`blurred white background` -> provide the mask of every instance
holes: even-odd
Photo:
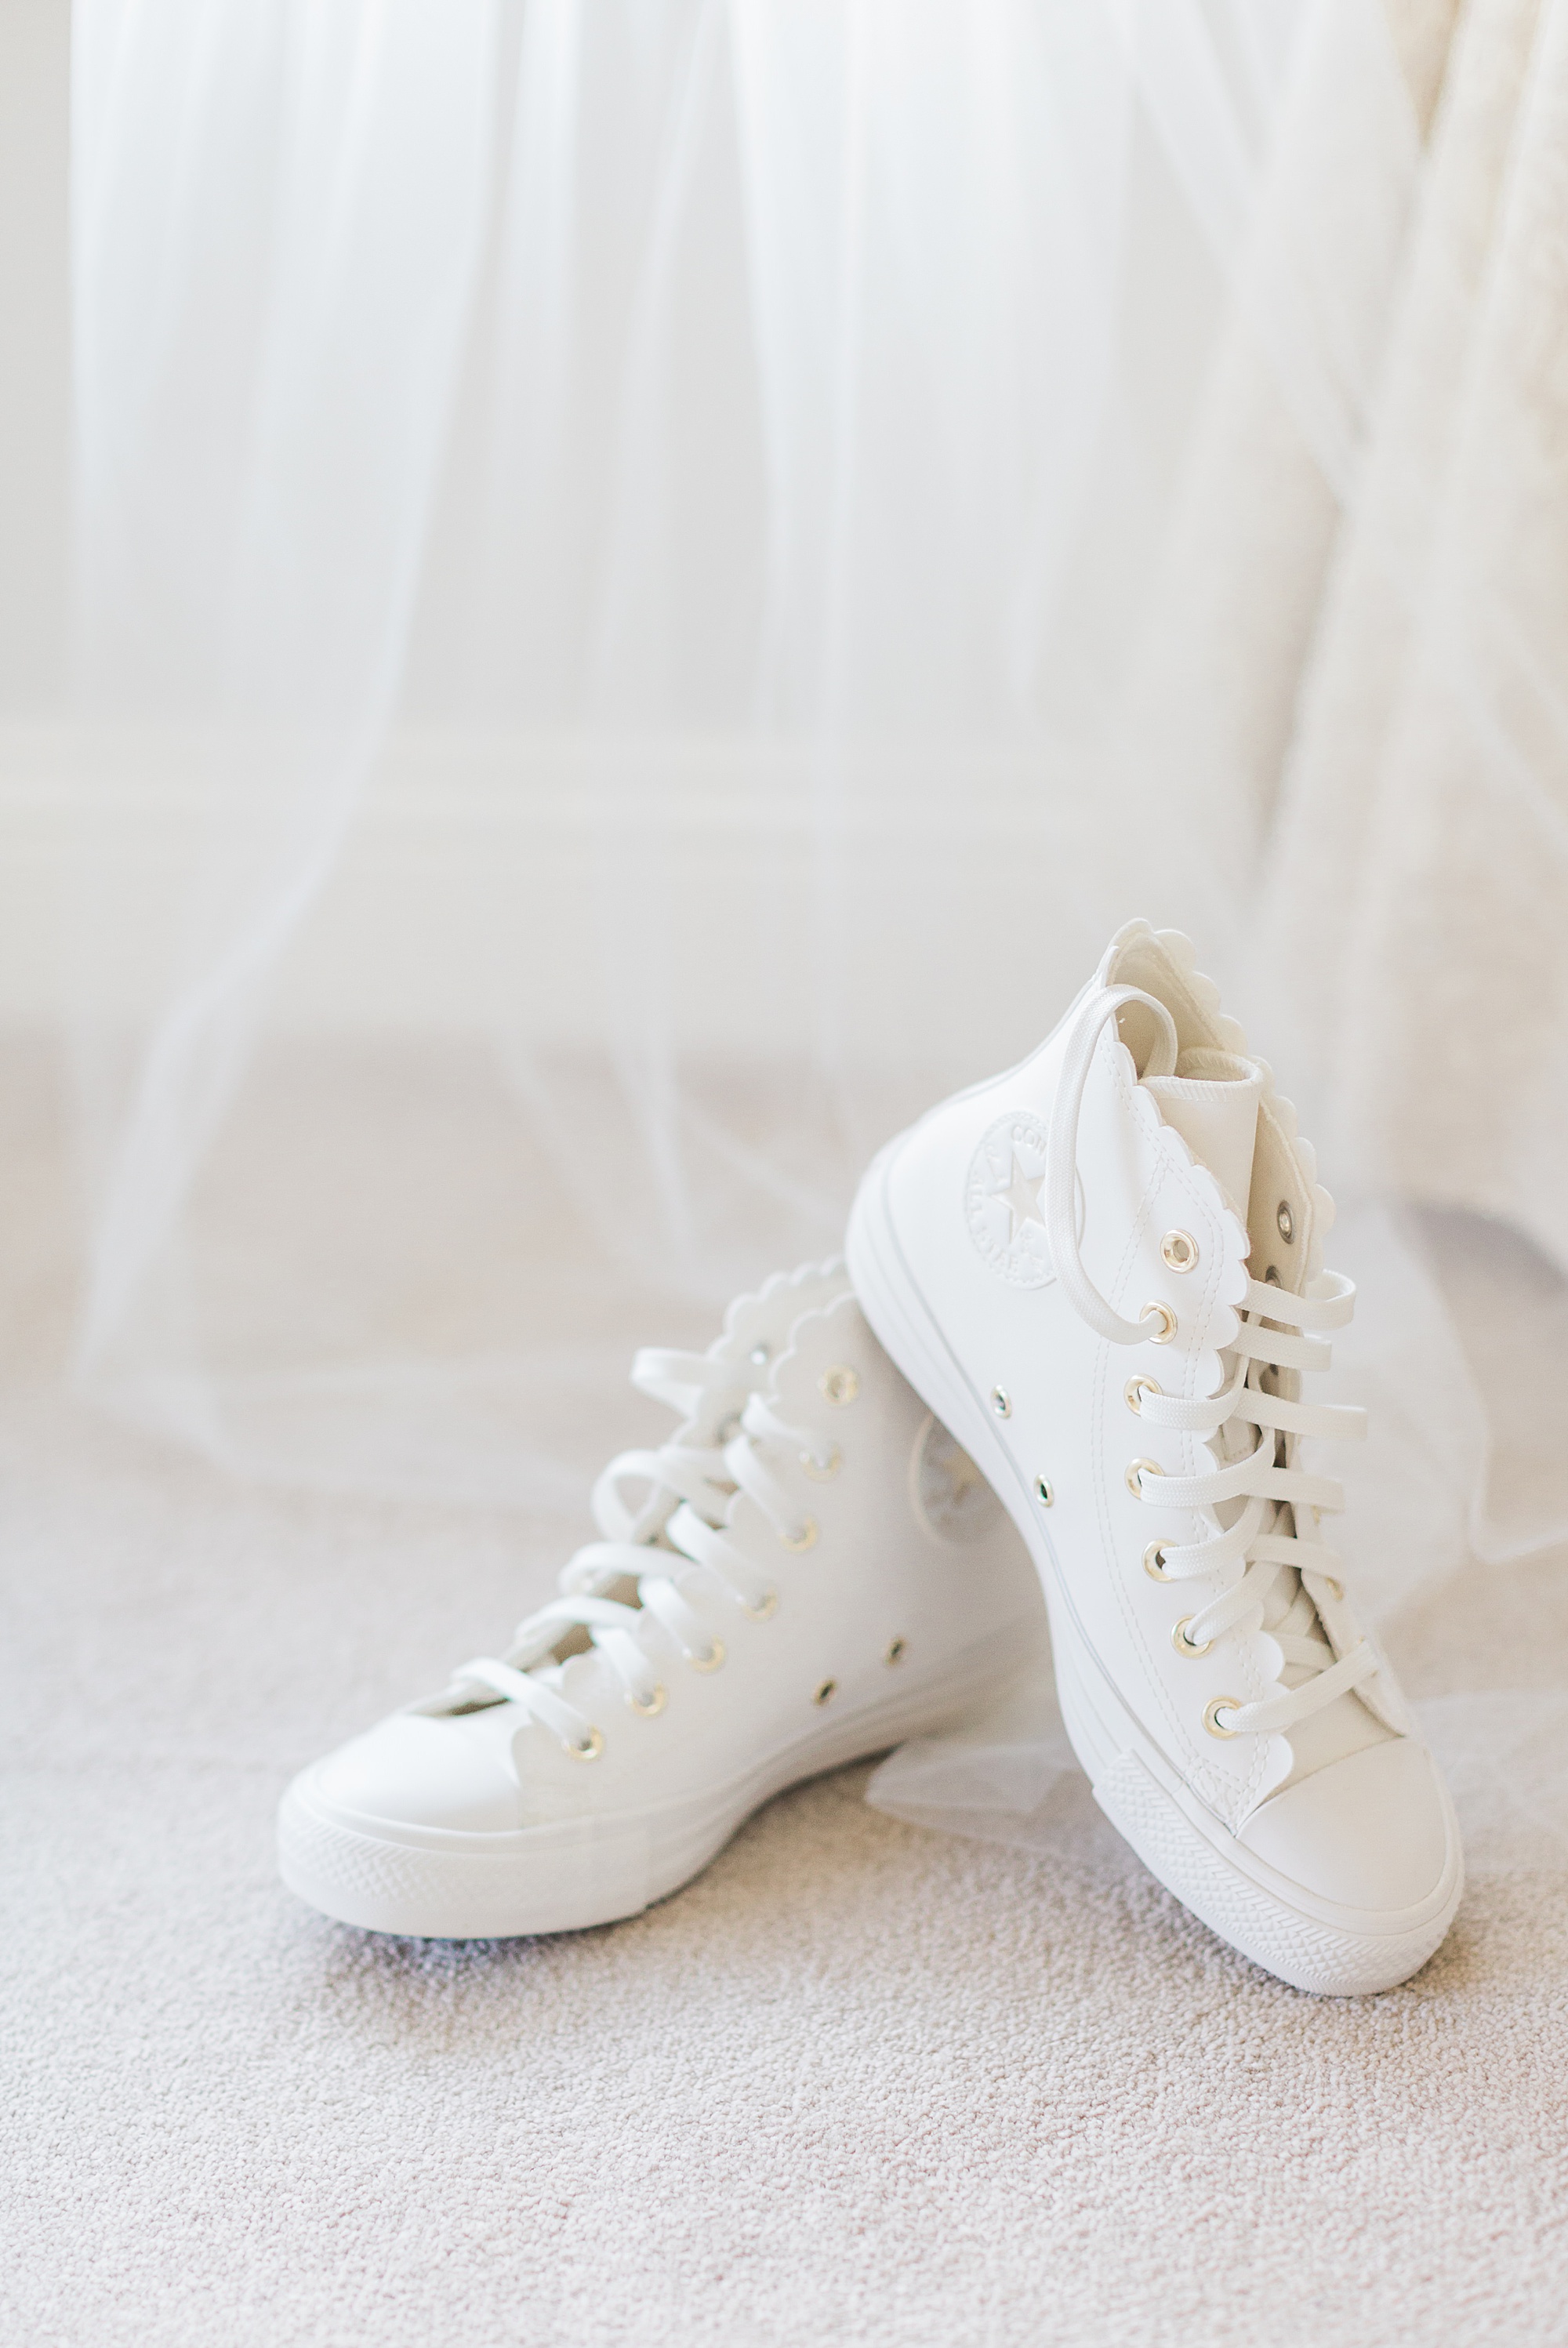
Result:
[[[0,716],[4,742],[5,853],[0,862],[0,884],[5,891],[3,999],[8,1018],[57,1018],[62,1002],[57,925],[38,905],[40,886],[59,904],[61,839],[52,843],[57,870],[48,873],[49,775],[69,708],[68,522],[70,406],[68,254],[69,0],[9,0],[0,15]]]
[[[1433,1209],[1554,1329],[1563,1246],[1568,747],[1562,8],[1508,0],[1329,0],[770,5],[770,0],[487,0],[439,15],[409,0],[206,5],[6,0],[0,28],[0,1020],[67,1047],[76,1372],[96,1396],[252,1469],[465,1499],[560,1491],[589,1466],[628,1340],[701,1325],[739,1282],[835,1244],[853,1179],[878,1141],[939,1093],[1028,1050],[1130,913],[1184,926],[1300,1106],[1331,1186],[1364,1210]],[[1508,1361],[1532,1360],[1495,1274],[1466,1309]],[[1478,1428],[1477,1339],[1449,1331],[1455,1405]],[[1417,1279],[1415,1256],[1369,1288],[1381,1358],[1407,1342],[1377,1304]],[[1542,1468],[1519,1539],[1559,1521]]]

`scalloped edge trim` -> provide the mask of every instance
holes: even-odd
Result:
[[[801,1292],[819,1287],[826,1289],[834,1283],[841,1292],[852,1292],[844,1257],[841,1253],[822,1261],[799,1264],[792,1271],[771,1273],[758,1290],[740,1292],[727,1305],[720,1332],[706,1351],[714,1357],[740,1335],[743,1323],[774,1303],[789,1288]],[[801,1313],[814,1309],[811,1304],[802,1303]]]
[[[1297,1161],[1313,1206],[1312,1239],[1304,1270],[1304,1286],[1324,1269],[1323,1241],[1336,1220],[1334,1198],[1317,1180],[1315,1147],[1301,1133],[1295,1104],[1279,1091],[1271,1064],[1251,1050],[1243,1025],[1222,1010],[1219,984],[1197,967],[1196,948],[1186,933],[1136,919],[1119,931],[1101,963],[1100,978],[1113,983],[1118,963],[1133,949],[1152,949],[1163,957],[1199,1025],[1206,1027],[1216,1047],[1250,1060],[1262,1073],[1259,1115],[1267,1115]],[[1133,1077],[1134,1098],[1179,1145],[1187,1163],[1208,1180],[1220,1202],[1223,1218],[1243,1241],[1243,1266],[1251,1259],[1251,1233],[1210,1173],[1195,1159],[1184,1138],[1161,1117],[1157,1102],[1137,1082],[1130,1054],[1119,1043]],[[1279,1733],[1266,1740],[1274,1757],[1262,1772],[1262,1786],[1249,1807],[1254,1807],[1289,1781],[1295,1766],[1295,1750],[1287,1733]],[[1284,1694],[1280,1651],[1266,1630],[1261,1628],[1255,1636],[1274,1651],[1276,1669],[1267,1682],[1273,1693]],[[1245,1292],[1245,1272],[1237,1300],[1222,1299],[1233,1310],[1233,1338],[1241,1325],[1233,1305]],[[1220,1346],[1214,1355],[1214,1383],[1204,1391],[1217,1393],[1222,1378]],[[1200,1357],[1206,1375],[1211,1356]],[[1219,1453],[1210,1445],[1211,1456],[1221,1465]]]
[[[828,1320],[847,1308],[854,1313],[870,1342],[896,1380],[901,1375],[874,1336],[852,1286],[846,1280],[841,1289],[805,1306],[791,1323],[788,1337],[769,1365],[765,1390],[770,1401],[784,1403],[789,1375],[799,1359],[799,1334],[807,1324]],[[843,1259],[835,1257],[820,1267],[802,1266],[792,1275],[775,1275],[760,1294],[776,1296],[781,1288],[820,1270],[826,1275],[842,1267]],[[731,1533],[737,1531],[736,1517],[744,1495],[737,1489],[726,1506],[722,1529]]]
[[[1134,945],[1150,945],[1161,952],[1200,1021],[1209,1026],[1215,1046],[1251,1059],[1263,1074],[1260,1109],[1267,1109],[1299,1163],[1313,1205],[1312,1241],[1305,1269],[1307,1282],[1324,1270],[1323,1243],[1336,1219],[1335,1199],[1317,1179],[1317,1154],[1314,1143],[1301,1132],[1295,1103],[1280,1091],[1271,1064],[1250,1047],[1243,1025],[1222,1010],[1218,983],[1197,967],[1197,952],[1191,939],[1177,929],[1158,929],[1140,917],[1125,924],[1112,940],[1101,963],[1101,977],[1108,980],[1116,963]]]
[[[1108,1028],[1133,1114],[1156,1148],[1171,1148],[1217,1208],[1224,1239],[1225,1261],[1215,1306],[1214,1342],[1195,1357],[1194,1382],[1197,1392],[1207,1399],[1218,1394],[1224,1382],[1221,1354],[1241,1334],[1239,1305],[1247,1290],[1251,1233],[1210,1169],[1197,1159],[1185,1137],[1161,1116],[1157,1101],[1139,1081],[1131,1053]],[[1265,1737],[1250,1781],[1239,1788],[1208,1771],[1209,1797],[1241,1818],[1286,1781],[1295,1766],[1294,1750],[1283,1735]],[[1283,1660],[1276,1646],[1274,1673],[1268,1673],[1266,1657],[1260,1658],[1264,1689],[1270,1695],[1286,1693],[1277,1673]],[[1224,1464],[1212,1440],[1203,1445],[1216,1467]]]
[[[1185,1137],[1161,1115],[1157,1100],[1139,1080],[1130,1052],[1113,1034],[1111,1039],[1135,1116],[1156,1148],[1173,1143],[1182,1161],[1212,1196],[1225,1234],[1225,1268],[1217,1302],[1219,1311],[1230,1313],[1229,1334],[1197,1357],[1205,1369],[1212,1361],[1214,1384],[1203,1389],[1205,1398],[1218,1393],[1224,1378],[1219,1354],[1236,1341],[1241,1327],[1239,1308],[1246,1293],[1252,1239],[1244,1222],[1228,1200],[1213,1173],[1196,1158]]]

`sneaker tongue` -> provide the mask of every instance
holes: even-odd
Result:
[[[1247,1217],[1263,1079],[1261,1067],[1249,1060],[1213,1048],[1191,1046],[1180,1056],[1175,1075],[1143,1078],[1144,1086],[1154,1097],[1164,1119],[1182,1136],[1197,1159],[1216,1178],[1244,1222]]]

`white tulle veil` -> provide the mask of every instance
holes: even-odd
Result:
[[[72,958],[88,1268],[78,1366],[93,1394],[247,1470],[449,1500],[555,1504],[580,1490],[632,1341],[698,1332],[735,1286],[836,1245],[853,1179],[876,1142],[944,1091],[1026,1051],[1130,913],[1188,929],[1317,1138],[1365,1315],[1346,1368],[1386,1429],[1353,1481],[1351,1550],[1375,1615],[1568,1529],[1542,1407],[1559,1333],[1568,1012],[1556,932],[1565,860],[1568,392],[1560,209],[1568,133],[1568,7],[1341,0],[76,0],[73,166],[82,855]],[[1045,1801],[1049,1746],[1027,1726],[980,1742],[1023,1775],[912,1752],[913,1809],[1023,1818]],[[1458,1758],[1548,1734],[1540,1710],[1460,1687],[1443,1698]],[[1461,1214],[1509,1220],[1541,1252],[1490,1262]]]

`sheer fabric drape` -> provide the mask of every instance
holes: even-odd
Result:
[[[74,188],[83,828],[76,1019],[88,1258],[79,1363],[93,1392],[247,1468],[455,1499],[553,1500],[577,1489],[628,1340],[691,1334],[738,1283],[836,1243],[853,1177],[878,1139],[940,1092],[1028,1049],[1130,911],[1182,926],[1278,1064],[1329,1167],[1360,1193],[1505,1214],[1564,1265],[1563,709],[1568,10],[1563,0],[480,0],[446,11],[417,0],[77,2]],[[1358,1376],[1388,1400],[1392,1431],[1361,1522],[1372,1599],[1391,1605],[1480,1545],[1528,1550],[1568,1525],[1568,1496],[1544,1470],[1506,1525],[1486,1514],[1497,1424],[1421,1256],[1370,1206],[1346,1231],[1369,1310]],[[1519,1362],[1556,1343],[1558,1299],[1530,1298],[1510,1331]]]

